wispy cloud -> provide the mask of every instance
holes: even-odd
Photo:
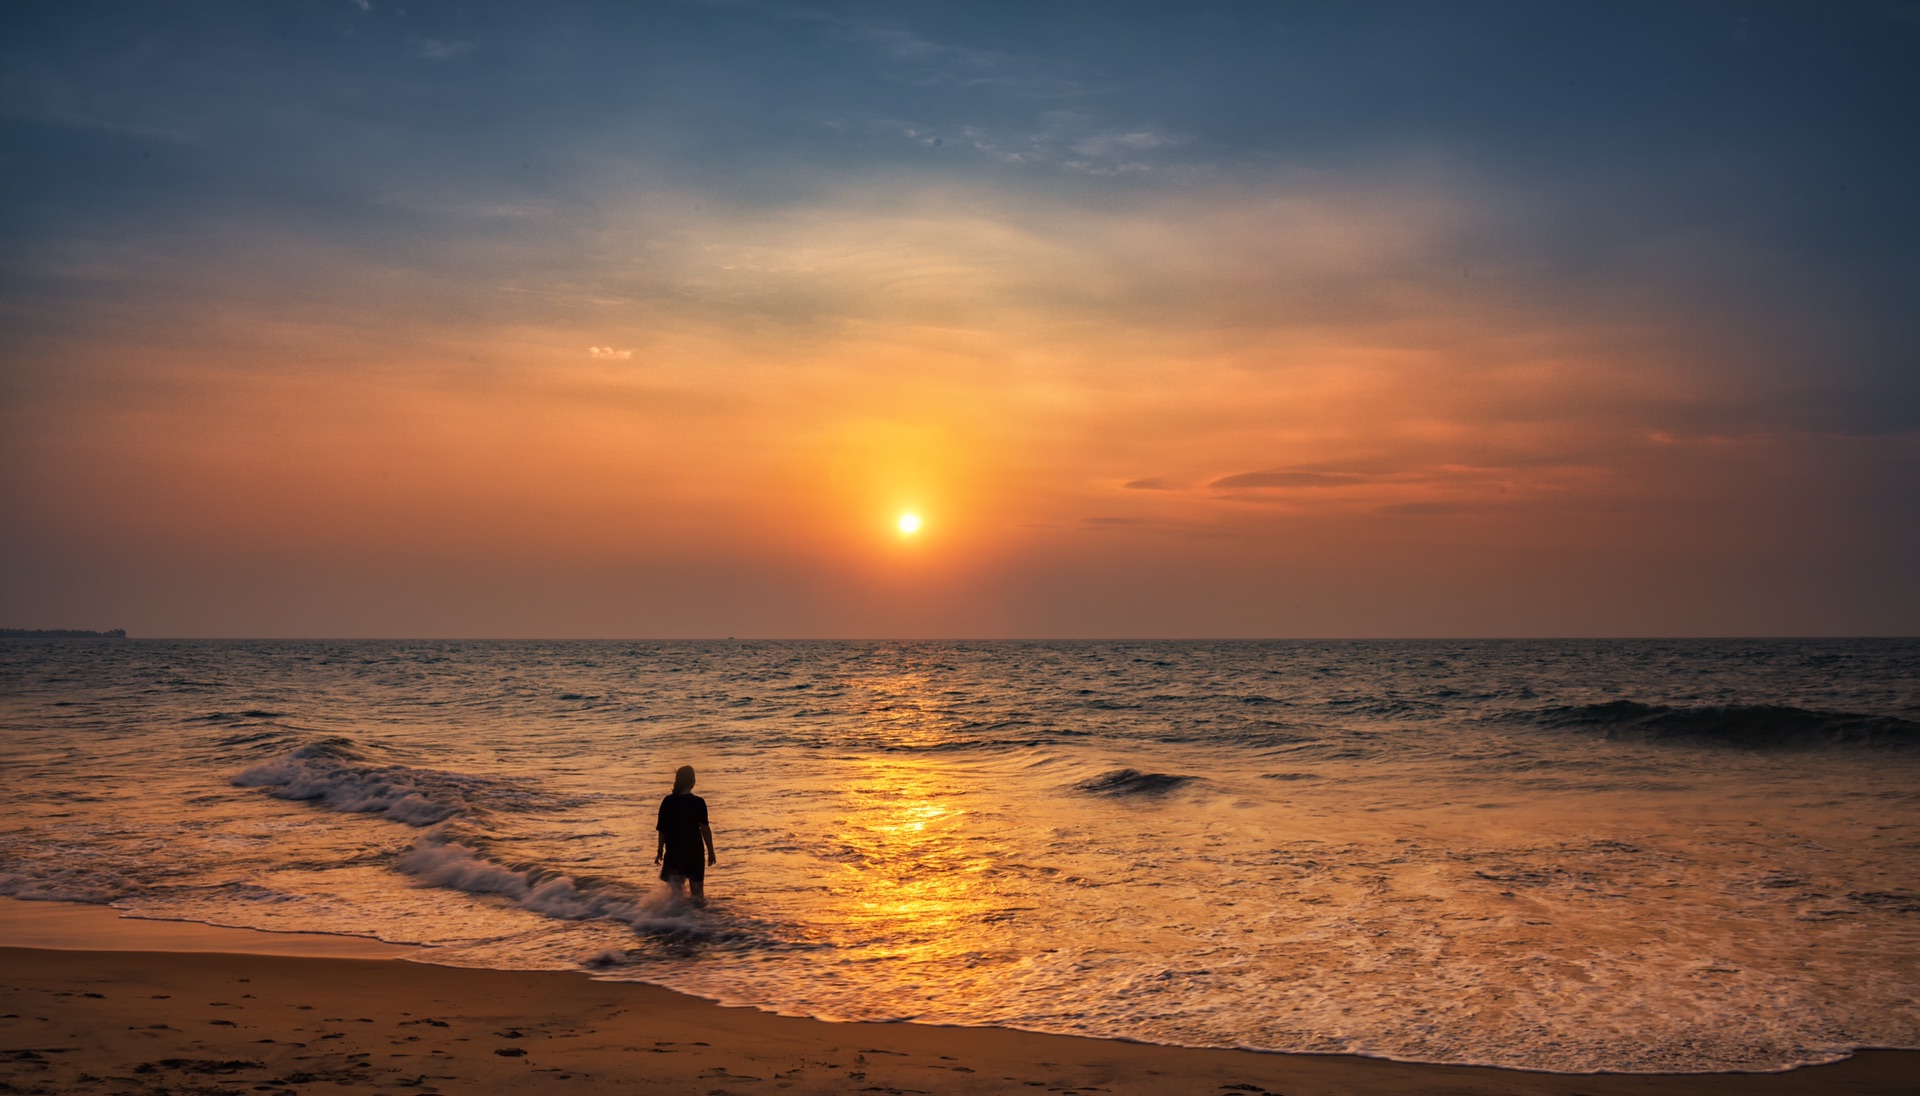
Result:
[[[837,38],[869,46],[892,64],[892,78],[915,84],[986,89],[1027,97],[1068,98],[1087,94],[1090,89],[1085,75],[1058,61],[1032,54],[1004,52],[933,40],[901,26],[828,18]]]
[[[436,61],[450,60],[472,53],[475,47],[473,42],[461,40],[447,41],[433,38],[417,39],[414,43],[416,54],[424,59]]]
[[[1316,488],[1349,486],[1366,482],[1363,477],[1351,474],[1332,474],[1312,472],[1275,470],[1244,473],[1226,476],[1213,481],[1209,486],[1216,489],[1305,488]]]
[[[1068,169],[1095,174],[1108,175],[1150,171],[1166,162],[1168,152],[1190,143],[1192,137],[1182,134],[1143,128],[1128,130],[1097,130],[1077,139],[1056,132],[1055,138],[1066,143],[1065,152],[1058,156],[1059,163]],[[1090,119],[1078,118],[1080,125],[1091,125]]]
[[[1152,171],[1176,162],[1177,150],[1193,141],[1192,136],[1134,119],[1112,117],[1101,107],[1121,85],[1098,69],[1045,54],[987,49],[930,37],[904,25],[843,18],[813,12],[796,16],[829,24],[828,38],[867,48],[877,59],[880,80],[943,92],[934,102],[941,111],[964,105],[942,123],[923,119],[871,118],[850,124],[896,135],[927,148],[964,147],[1004,163],[1043,165],[1066,171],[1106,176]],[[828,125],[843,129],[851,123],[838,119]]]
[[[200,144],[200,139],[193,134],[181,129],[163,126],[155,126],[104,118],[63,110],[56,109],[37,116],[37,120],[57,125],[89,130],[114,136],[140,140],[150,140],[182,145]]]
[[[1027,127],[968,124],[948,125],[886,117],[870,117],[856,120],[837,118],[823,124],[836,130],[853,130],[895,137],[926,149],[964,149],[1006,165],[1028,165],[1096,176],[1115,176],[1175,169],[1191,172],[1204,166],[1181,152],[1194,141],[1189,135],[1140,127],[1125,129],[1111,127],[1092,113],[1081,111],[1047,111]]]
[[[590,358],[597,360],[610,360],[623,361],[630,360],[633,353],[631,349],[617,349],[613,347],[590,346],[588,350]]]
[[[1482,512],[1491,508],[1494,504],[1483,501],[1468,502],[1438,501],[1434,502],[1415,502],[1391,504],[1379,507],[1377,512],[1385,515],[1413,517],[1436,516]]]

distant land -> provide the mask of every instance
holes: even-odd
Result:
[[[106,638],[125,639],[127,634],[124,628],[119,628],[103,631],[76,629],[42,629],[0,628],[0,638],[22,638],[26,639],[47,638]]]

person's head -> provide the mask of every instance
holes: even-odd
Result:
[[[675,773],[673,788],[675,794],[691,790],[695,783],[695,771],[692,766],[681,766]]]

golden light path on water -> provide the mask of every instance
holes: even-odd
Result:
[[[845,817],[834,819],[836,841],[854,856],[837,866],[830,891],[859,933],[891,941],[878,950],[877,957],[908,962],[913,969],[926,970],[949,966],[977,943],[972,937],[997,906],[985,885],[993,860],[964,850],[966,812],[944,799],[945,782],[925,764],[872,760],[861,765],[848,790]]]
[[[846,854],[835,864],[828,891],[851,929],[862,937],[885,941],[874,957],[902,963],[925,978],[944,981],[966,967],[963,956],[982,947],[975,937],[1000,906],[989,884],[995,859],[968,849],[968,810],[959,804],[954,780],[940,761],[923,756],[885,755],[851,758],[835,783],[844,790],[832,810],[832,839]],[[855,685],[874,696],[867,718],[872,737],[907,750],[935,745],[946,737],[937,696],[925,673],[910,672],[861,680]],[[903,516],[901,532],[910,532]]]

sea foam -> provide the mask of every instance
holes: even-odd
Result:
[[[302,746],[283,756],[250,767],[233,777],[231,783],[245,787],[264,787],[277,798],[309,802],[342,812],[379,814],[413,826],[429,826],[454,817],[492,810],[525,810],[550,805],[523,780],[481,776],[370,760],[364,749],[347,739],[336,737]]]

